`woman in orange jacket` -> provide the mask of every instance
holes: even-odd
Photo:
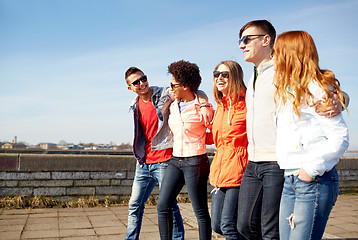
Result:
[[[213,89],[214,98],[217,103],[217,108],[213,122],[211,132],[207,137],[207,144],[215,144],[217,151],[211,164],[209,179],[211,185],[215,187],[212,192],[211,215],[211,224],[214,231],[222,235],[227,239],[240,239],[240,235],[237,229],[237,219],[238,199],[242,177],[246,168],[248,157],[247,148],[248,142],[246,132],[246,111],[245,96],[246,88],[243,79],[243,73],[242,69],[238,63],[234,61],[223,61],[216,66],[214,73],[214,91]]]

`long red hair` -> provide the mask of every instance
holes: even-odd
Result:
[[[343,102],[343,95],[340,89],[340,84],[331,70],[323,70],[319,68],[319,59],[317,50],[313,39],[306,31],[289,31],[278,35],[277,40],[274,46],[275,76],[275,84],[276,88],[275,97],[276,101],[281,99],[284,105],[287,102],[288,98],[293,98],[293,110],[299,117],[300,115],[298,109],[302,104],[306,104],[310,106],[315,106],[322,101],[313,102],[313,97],[308,88],[308,84],[312,81],[316,81],[322,89],[326,92],[327,98],[323,107],[327,107],[330,103],[332,99],[331,92],[335,92],[338,96],[338,98],[344,108],[346,108]]]

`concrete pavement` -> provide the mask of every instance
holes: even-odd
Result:
[[[12,210],[0,209],[0,240],[28,239],[65,240],[87,240],[98,239],[103,240],[124,239],[126,235],[126,230],[128,206],[118,206],[120,207],[81,208],[51,209],[47,208],[43,209],[26,209]],[[358,239],[358,196],[339,196],[338,200],[330,216],[325,232],[324,239]],[[159,239],[156,210],[156,206],[147,206],[145,210],[140,240],[146,240]],[[198,239],[197,223],[190,203],[181,203],[179,204],[183,218],[187,240]],[[224,239],[223,237],[213,233],[213,239]]]

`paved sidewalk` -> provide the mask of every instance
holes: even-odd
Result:
[[[98,239],[103,240],[124,239],[126,234],[127,215],[128,211],[127,206],[119,206],[121,207],[97,208],[54,209],[34,209],[8,210],[0,209],[0,240],[24,239],[69,240],[87,240]],[[358,239],[358,196],[339,196],[337,203],[332,212],[325,231],[324,239]],[[156,206],[146,206],[140,240],[154,240],[159,239],[156,210]],[[185,226],[187,240],[193,240],[198,238],[197,222],[190,204],[179,203]],[[224,239],[223,237],[213,233],[213,239]]]

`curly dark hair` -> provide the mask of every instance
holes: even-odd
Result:
[[[172,74],[176,81],[181,85],[189,87],[192,92],[196,92],[201,82],[201,79],[199,67],[194,63],[191,63],[187,61],[182,60],[175,62],[171,63],[168,67],[168,73]]]

